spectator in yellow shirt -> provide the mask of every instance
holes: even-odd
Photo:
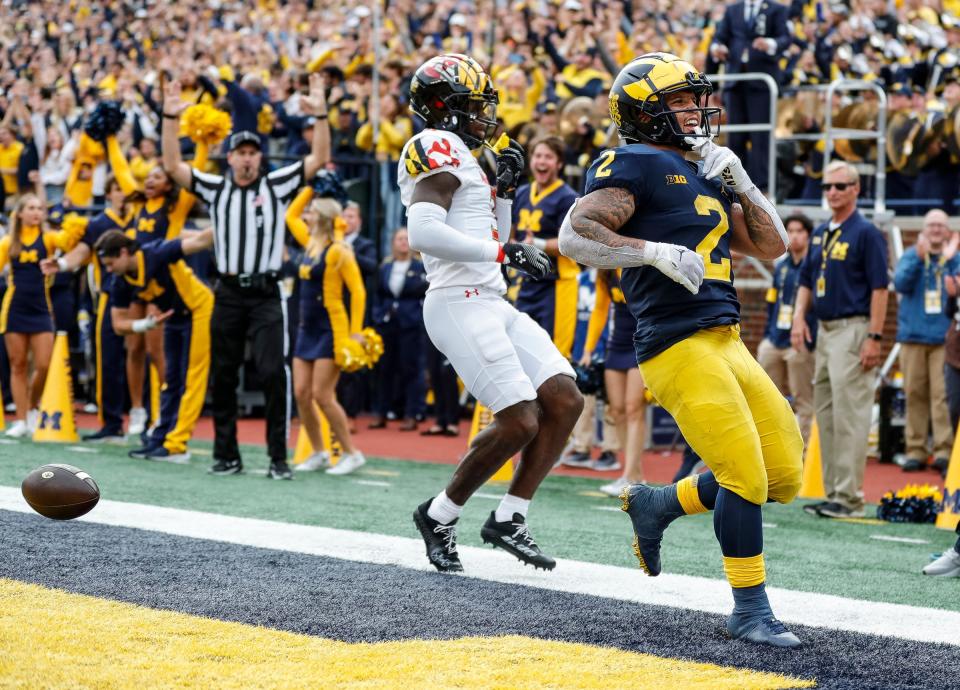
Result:
[[[403,211],[397,179],[397,164],[403,147],[413,134],[412,122],[408,116],[404,115],[396,94],[388,93],[380,98],[380,117],[378,137],[375,148],[375,155],[380,164],[380,193],[384,209],[383,253],[388,253],[393,233],[403,225]],[[359,128],[356,137],[356,146],[362,150],[369,151],[374,148],[372,122],[367,122]],[[366,108],[367,114],[371,110]]]
[[[3,180],[4,206],[6,197],[15,197],[18,191],[17,176],[19,159],[24,146],[15,136],[13,130],[8,126],[0,124],[0,174]]]

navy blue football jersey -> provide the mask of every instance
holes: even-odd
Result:
[[[705,277],[698,294],[693,294],[652,266],[622,269],[621,288],[637,323],[634,339],[638,362],[647,360],[699,330],[716,326],[740,323],[740,306],[734,285],[730,248],[730,207],[735,198],[716,180],[707,180],[699,174],[699,165],[687,161],[677,152],[660,150],[643,144],[631,144],[602,152],[587,173],[585,194],[609,187],[628,189],[635,198],[635,213],[619,231],[622,236],[684,246],[704,257]]]
[[[536,238],[547,240],[557,238],[560,227],[569,209],[577,198],[577,193],[560,179],[542,190],[536,188],[536,183],[524,185],[518,188],[512,208],[513,223],[517,242],[522,242],[529,233]],[[556,259],[556,269],[551,275],[539,280],[524,275],[521,291],[530,290],[537,284],[549,284],[558,279],[576,279],[580,272],[575,261],[562,256]]]

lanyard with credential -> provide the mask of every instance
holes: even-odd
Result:
[[[943,256],[938,257],[936,263],[931,262],[929,255],[924,258],[924,288],[925,306],[924,310],[926,314],[938,314],[942,313],[943,307],[942,297],[943,275],[943,270],[946,260]],[[931,273],[931,265],[933,269],[932,274],[934,278],[934,287],[930,287],[929,277]]]
[[[821,297],[825,296],[826,288],[826,268],[829,255],[839,239],[842,233],[842,226],[838,226],[831,237],[827,241],[824,245],[821,260],[820,274],[817,280],[816,291],[817,297]]]

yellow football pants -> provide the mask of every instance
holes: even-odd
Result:
[[[752,357],[740,338],[738,325],[701,330],[640,365],[641,373],[652,394],[675,419],[686,440],[713,472],[720,486],[736,493],[747,501],[762,505],[768,498],[786,504],[795,498],[801,484],[803,444],[797,421],[788,403],[756,360]]]

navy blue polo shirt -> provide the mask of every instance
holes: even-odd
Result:
[[[789,254],[774,266],[773,284],[767,293],[767,324],[764,336],[776,347],[781,349],[791,347],[790,339],[793,316],[799,285],[801,268],[803,264],[803,259],[797,261]],[[812,351],[816,340],[817,316],[809,309],[805,318],[812,335],[812,341],[807,343],[807,348]]]
[[[887,248],[885,235],[856,211],[835,230],[831,231],[828,222],[816,228],[811,239],[810,248],[800,270],[800,285],[812,291],[814,312],[819,320],[826,321],[855,316],[869,316],[872,290],[888,288]]]

